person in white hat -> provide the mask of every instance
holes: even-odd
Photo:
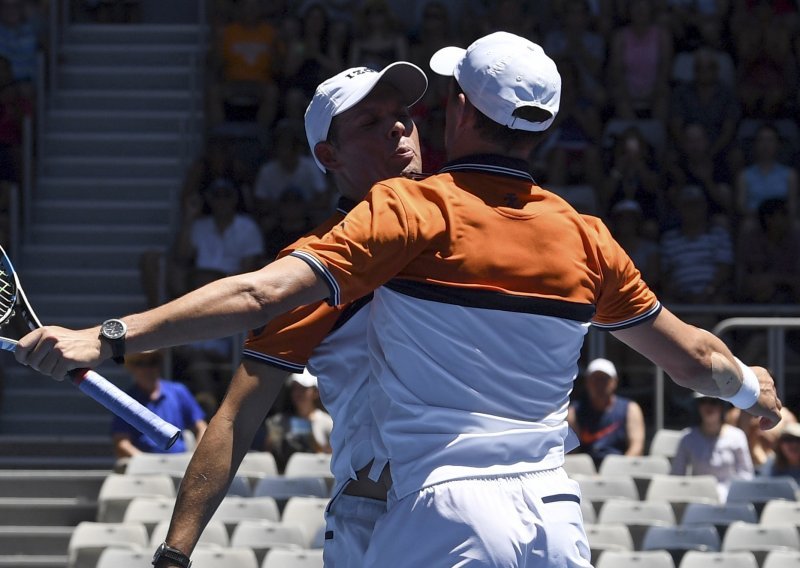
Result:
[[[642,408],[634,401],[616,394],[619,379],[616,367],[612,361],[604,358],[596,358],[588,364],[585,373],[586,396],[574,402],[569,409],[568,421],[580,440],[580,451],[589,454],[598,467],[605,456],[612,454],[638,456],[643,454],[645,440],[645,426]]]
[[[184,478],[157,568],[173,568],[186,564],[199,537],[229,485],[231,478],[283,384],[287,384],[297,416],[283,415],[267,420],[267,429],[280,449],[332,450],[333,499],[326,511],[325,565],[330,568],[360,568],[377,518],[386,511],[386,483],[380,479],[387,459],[376,459],[370,440],[377,437],[366,390],[369,368],[366,337],[369,296],[342,306],[332,306],[320,301],[287,313],[250,332],[243,347],[242,362],[209,430],[210,435],[201,442]],[[316,230],[321,233],[338,224],[375,182],[402,174],[413,174],[422,171],[418,134],[408,110],[427,89],[427,77],[421,69],[407,62],[396,62],[379,71],[364,67],[350,68],[320,83],[306,112],[305,125],[309,148],[319,169],[331,175],[341,197],[336,212]],[[282,251],[282,257],[292,251],[296,244]],[[321,399],[329,416],[316,404]]]
[[[558,111],[561,84],[556,66],[537,44],[513,34],[498,31],[475,41],[468,49],[448,48],[434,54],[430,65],[435,72],[452,76],[447,103],[445,136],[448,162],[438,173],[421,180],[394,178],[375,184],[364,199],[333,229],[299,245],[293,252],[257,272],[219,281],[159,308],[125,317],[132,350],[253,329],[294,307],[323,299],[332,305],[352,302],[374,290],[369,315],[369,401],[380,432],[374,451],[389,457],[392,484],[386,512],[377,522],[363,563],[365,567],[460,566],[549,568],[590,566],[590,555],[581,517],[579,486],[563,472],[564,454],[572,448],[566,417],[581,348],[589,324],[607,330],[662,367],[679,384],[729,401],[761,417],[763,429],[778,423],[780,404],[768,371],[740,363],[717,337],[680,321],[661,305],[600,220],[580,214],[561,198],[539,187],[529,174],[527,159]],[[16,351],[17,361],[61,379],[70,368],[92,366],[112,356],[95,327],[76,331],[47,326],[23,337]]]

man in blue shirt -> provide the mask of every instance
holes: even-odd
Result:
[[[133,398],[165,420],[184,430],[192,430],[197,440],[201,438],[207,427],[204,412],[185,385],[161,378],[162,354],[157,351],[127,355],[125,365],[135,382],[127,391]],[[155,453],[164,452],[157,444],[121,419],[115,416],[111,426],[115,458],[127,458],[142,452]],[[167,452],[176,453],[187,451],[186,442],[180,437]]]

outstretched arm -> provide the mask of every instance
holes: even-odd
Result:
[[[122,318],[127,325],[126,348],[127,352],[139,352],[232,335],[262,326],[276,316],[303,304],[309,304],[328,297],[329,289],[323,280],[303,261],[288,255],[259,270],[218,280],[191,292],[169,303],[147,311]],[[75,331],[55,326],[46,326],[30,333],[21,339],[15,353],[17,361],[60,380],[73,368],[94,367],[111,356],[110,346],[99,339],[99,327]]]
[[[190,556],[208,522],[225,496],[243,458],[250,447],[254,436],[277,397],[287,377],[287,372],[267,365],[245,360],[236,371],[225,397],[194,452],[181,483],[166,540],[167,544]],[[172,564],[165,560],[156,568],[172,568]]]
[[[664,308],[657,317],[640,325],[613,332],[616,337],[663,369],[677,384],[713,397],[730,398],[740,392],[744,379],[743,370],[731,352],[721,340],[709,332],[685,323]],[[762,430],[772,428],[780,421],[781,404],[776,393],[773,379],[766,370],[760,367],[750,368],[758,381],[760,389],[757,402],[745,410],[752,415],[759,416]]]

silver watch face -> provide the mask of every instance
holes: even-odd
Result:
[[[125,336],[127,329],[125,323],[117,319],[111,319],[103,322],[101,330],[103,336],[111,340],[115,340]]]

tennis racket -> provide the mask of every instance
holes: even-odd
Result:
[[[180,436],[180,429],[165,421],[94,371],[86,369],[75,369],[69,373],[71,381],[79,389],[154,441],[164,449],[170,448]],[[41,323],[30,305],[20,284],[19,279],[8,256],[0,245],[0,349],[13,352],[16,348],[18,340],[32,330],[41,327]]]

